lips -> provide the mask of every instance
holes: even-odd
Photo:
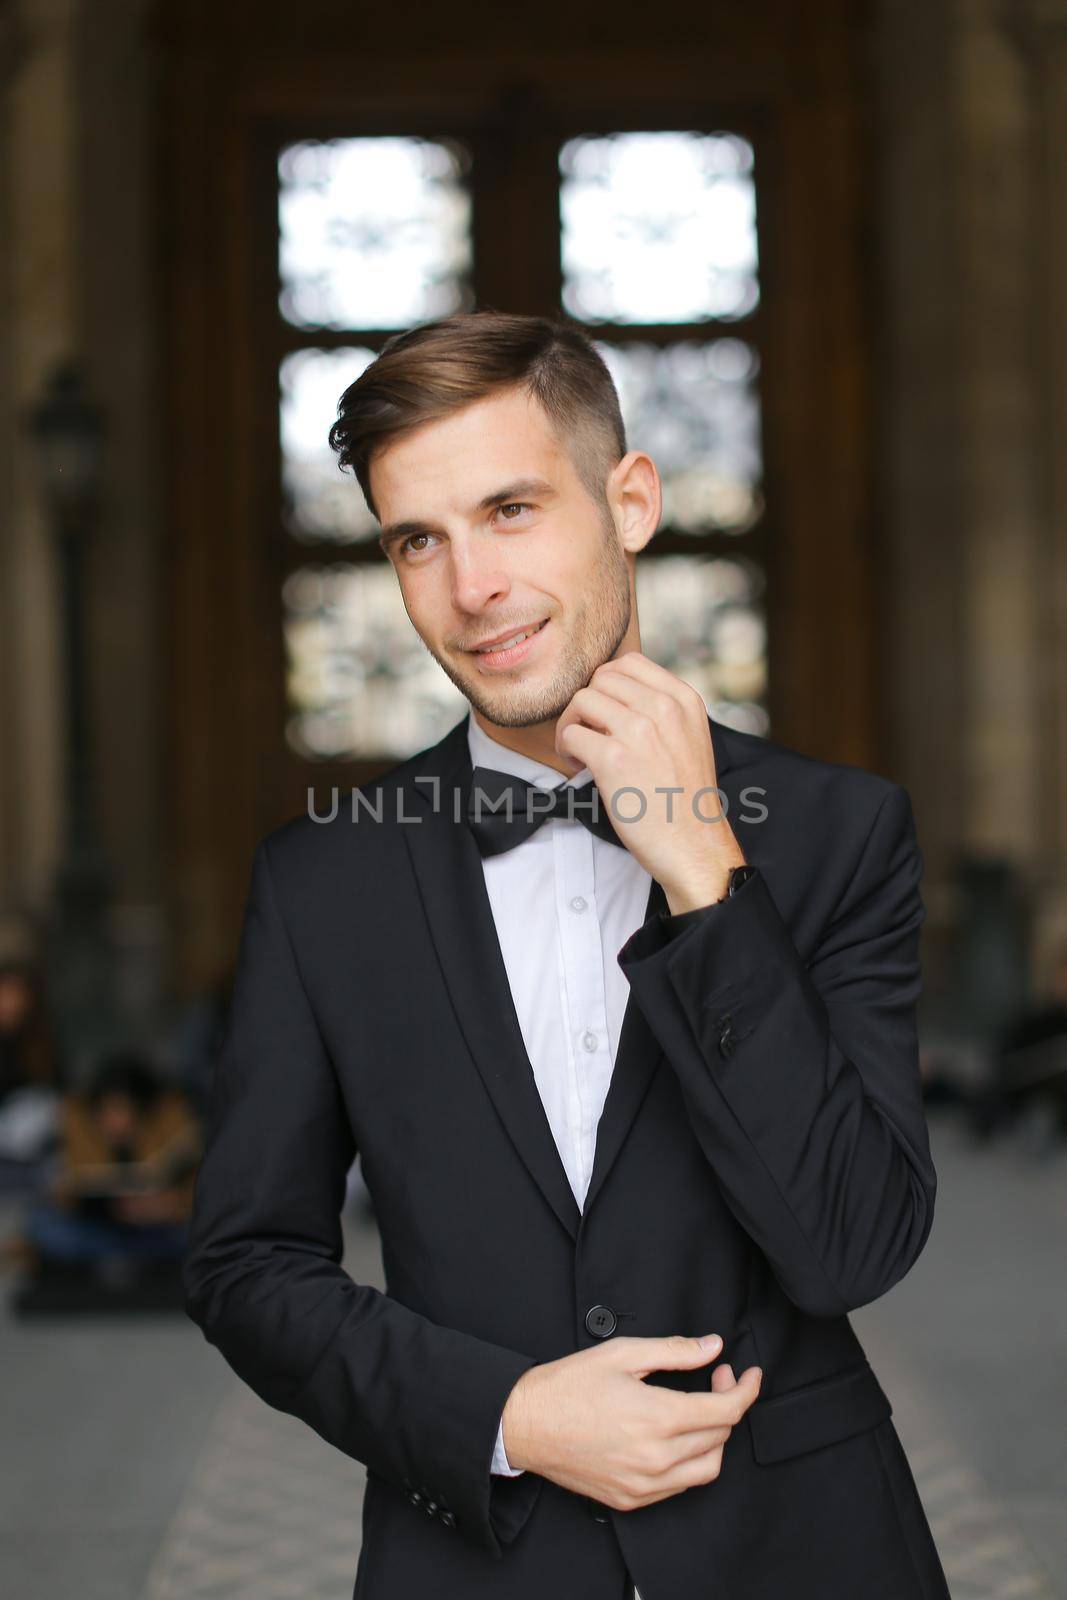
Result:
[[[500,643],[488,648],[482,648],[469,652],[479,665],[478,669],[481,674],[492,675],[520,670],[539,654],[539,641],[542,634],[546,632],[551,619],[546,619],[541,624],[535,625],[532,631],[517,629]],[[511,642],[519,636],[519,643]]]
[[[539,623],[520,629],[496,641],[474,648],[471,653],[480,654],[496,653],[513,648],[538,632],[544,627],[548,619],[543,619]]]

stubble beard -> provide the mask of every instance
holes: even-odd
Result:
[[[596,668],[614,656],[630,625],[632,610],[629,569],[617,540],[616,530],[605,507],[601,522],[602,534],[597,563],[590,581],[591,598],[578,604],[554,681],[546,685],[525,684],[521,679],[510,682],[502,677],[497,687],[457,671],[454,664],[431,651],[445,673],[483,718],[498,727],[519,728],[557,720],[578,690],[586,686]]]

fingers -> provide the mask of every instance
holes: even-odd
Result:
[[[708,1429],[693,1430],[681,1435],[686,1443],[679,1456],[679,1460],[688,1460],[700,1455],[705,1455],[726,1442],[732,1432],[732,1424],[725,1422],[720,1426]],[[711,1391],[718,1394],[728,1393],[736,1387],[737,1381],[730,1362],[723,1362],[713,1369],[711,1377]]]
[[[730,1362],[722,1361],[712,1371],[705,1387],[692,1391],[656,1384],[642,1384],[643,1408],[635,1412],[643,1438],[633,1451],[628,1469],[612,1482],[610,1492],[595,1495],[617,1510],[627,1511],[665,1498],[718,1477],[733,1428],[740,1422],[761,1391],[762,1371],[758,1366],[747,1367],[737,1379]],[[716,1334],[694,1337],[675,1335],[659,1338],[636,1337],[615,1339],[600,1351],[583,1353],[582,1359],[605,1360],[639,1380],[656,1371],[696,1370],[712,1363],[722,1354],[723,1340]]]
[[[670,1463],[657,1470],[635,1473],[625,1487],[620,1487],[610,1502],[616,1509],[631,1510],[669,1497],[689,1488],[714,1481],[720,1474],[731,1431],[728,1427],[708,1430],[704,1433],[690,1435],[698,1447],[674,1455]]]
[[[655,1489],[647,1498],[646,1503],[669,1497],[690,1488],[717,1480],[722,1470],[725,1452],[724,1445],[720,1444],[708,1451],[683,1460],[660,1478]]]
[[[590,684],[576,693],[571,702],[571,708],[584,724],[598,731],[639,746],[646,731],[650,734],[654,732],[653,709],[647,710]],[[633,681],[624,677],[624,684]]]
[[[678,1396],[687,1415],[670,1439],[668,1454],[673,1457],[670,1464],[638,1484],[631,1485],[631,1501],[618,1509],[631,1509],[666,1498],[692,1487],[714,1481],[722,1470],[724,1452],[733,1430],[758,1395],[762,1374],[758,1366],[746,1369],[739,1380],[735,1380],[730,1363],[723,1363],[712,1373],[712,1389],[707,1393]],[[698,1425],[695,1411],[706,1413],[709,1407],[715,1407],[715,1416]],[[692,1408],[691,1402],[701,1402],[697,1408]]]
[[[665,1470],[669,1472],[680,1463],[707,1455],[726,1444],[733,1432],[732,1426],[727,1424],[715,1427],[683,1433],[671,1441],[672,1462]]]
[[[678,1396],[678,1421],[673,1431],[677,1433],[696,1432],[723,1424],[736,1425],[758,1397],[763,1373],[759,1367],[751,1367],[731,1386],[722,1386],[726,1380],[719,1378],[719,1387],[715,1387],[716,1373],[712,1374],[712,1389],[707,1392],[689,1393]]]
[[[643,1377],[654,1371],[695,1369],[705,1365],[716,1358],[722,1349],[722,1339],[717,1333],[694,1337],[674,1335],[659,1338],[644,1338],[622,1339],[614,1341],[615,1350],[621,1355],[624,1367],[636,1376]]]
[[[661,714],[663,702],[661,690],[629,671],[616,670],[618,663],[613,659],[600,666],[592,676],[588,687],[610,697],[633,710],[655,719]]]
[[[687,709],[699,707],[707,715],[703,699],[692,685],[652,660],[641,651],[625,652],[604,665],[630,673],[639,681],[646,683],[652,688],[670,695],[681,702]]]
[[[599,760],[599,755],[610,735],[591,729],[573,721],[561,728],[557,728],[555,740],[555,748],[560,755],[577,763],[576,770],[580,770],[584,766],[591,766],[592,761]]]

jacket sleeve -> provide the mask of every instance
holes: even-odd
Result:
[[[639,1005],[679,1080],[694,1132],[738,1221],[764,1253],[783,1291],[799,1308],[814,1315],[839,1315],[877,1298],[904,1276],[921,1252],[932,1225],[936,1185],[922,1101],[915,1013],[920,988],[921,858],[908,791],[891,784],[876,814],[855,870],[807,963],[800,957],[761,871],[724,902],[673,917],[651,917],[625,944],[617,957]]]
[[[184,1275],[187,1313],[235,1371],[266,1403],[303,1420],[331,1444],[407,1491],[413,1502],[497,1557],[522,1527],[542,1481],[531,1473],[513,1481],[490,1476],[496,1431],[506,1398],[532,1357],[441,1326],[375,1289],[357,1284],[343,1269],[340,1217],[355,1144],[339,1085],[304,988],[273,886],[268,839],[256,846],[225,1040],[215,1069],[203,1159],[197,1176]]]

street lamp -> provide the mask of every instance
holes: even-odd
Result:
[[[47,955],[47,980],[56,1033],[62,1048],[61,1070],[66,1078],[79,1077],[93,1055],[109,1041],[114,1029],[114,968],[107,926],[110,885],[95,823],[88,684],[91,661],[86,628],[87,593],[85,580],[87,548],[99,514],[104,466],[105,428],[101,411],[87,397],[78,368],[67,362],[56,369],[26,422],[37,451],[40,487],[57,545],[64,665],[63,675],[66,721],[66,839],[56,881]]]
[[[29,416],[29,429],[37,448],[39,476],[43,496],[56,521],[71,525],[72,533],[83,527],[98,507],[103,471],[105,430],[101,412],[87,399],[78,369],[71,363],[64,363],[55,369],[42,398]]]

